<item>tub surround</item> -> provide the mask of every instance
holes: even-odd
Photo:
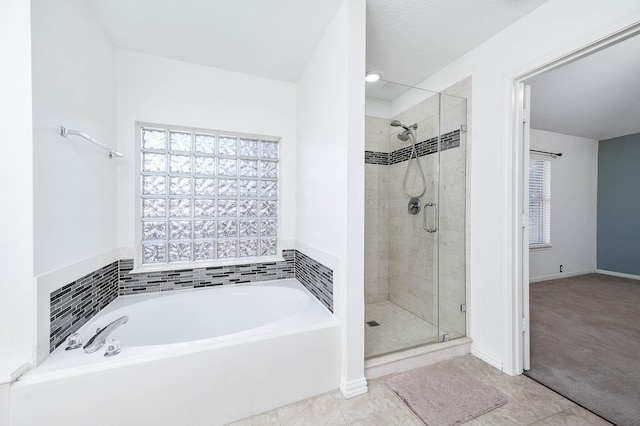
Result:
[[[295,249],[295,278],[302,284],[328,309],[333,313],[333,271],[329,268],[310,257]]]
[[[254,282],[295,278],[321,302],[329,311],[333,312],[333,271],[329,268],[297,250],[287,249],[282,252],[284,261],[236,265],[134,274],[130,273],[133,268],[133,259],[121,259],[96,270],[50,293],[50,320],[49,353],[61,345],[69,335],[77,330],[117,297],[136,294],[162,292]]]
[[[75,332],[90,319],[118,296],[118,262],[113,262],[66,285],[50,294],[50,328],[49,353],[65,341],[66,337]]]

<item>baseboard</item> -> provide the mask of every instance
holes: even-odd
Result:
[[[545,281],[565,278],[582,275],[593,273],[597,272],[597,270],[582,270],[584,271],[579,271],[562,273],[550,275],[539,277],[533,277],[529,279],[529,282],[532,283]]]
[[[640,280],[640,275],[636,275],[623,273],[598,269],[595,272],[600,274],[618,277],[632,279],[636,280]]]
[[[479,347],[474,343],[472,343],[471,348],[471,353],[478,358],[499,370],[502,371],[502,360],[496,355],[489,352],[484,349]]]
[[[343,377],[341,377],[340,382],[340,390],[344,397],[347,399],[369,392],[368,391],[367,381],[365,377],[361,377],[361,378],[347,383]]]

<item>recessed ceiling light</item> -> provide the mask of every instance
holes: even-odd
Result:
[[[382,75],[382,73],[377,71],[369,71],[371,72],[367,72],[365,76],[365,81],[369,83],[375,82],[381,79]]]

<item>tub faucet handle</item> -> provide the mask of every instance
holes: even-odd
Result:
[[[107,341],[106,346],[106,350],[104,354],[105,357],[111,357],[116,355],[120,353],[121,349],[120,348],[120,342],[118,339],[112,338]]]
[[[66,350],[71,350],[76,349],[82,347],[82,339],[80,335],[76,332],[75,332],[68,336],[67,341],[67,345]]]

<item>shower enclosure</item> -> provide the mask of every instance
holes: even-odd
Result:
[[[433,92],[383,81],[367,87],[365,159],[365,356],[369,358],[409,348],[465,336],[466,332],[466,171],[467,103],[465,97]],[[464,94],[469,82],[464,80],[451,88],[451,93]]]

